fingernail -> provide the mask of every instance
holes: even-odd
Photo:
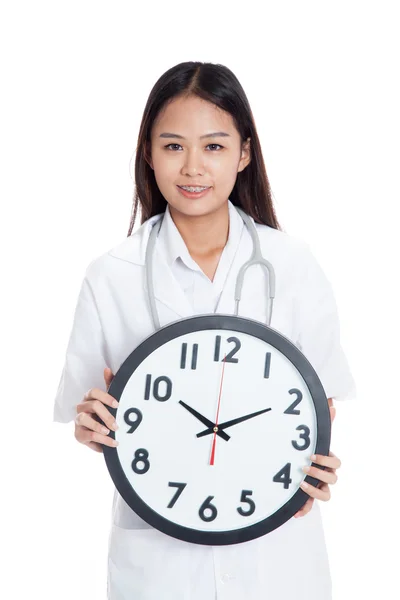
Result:
[[[118,446],[119,444],[120,443],[116,440],[114,439],[113,438],[112,443],[114,446]]]
[[[118,401],[116,400],[115,399],[112,403],[112,406],[115,408],[117,408],[119,405]]]
[[[309,486],[309,484],[304,481],[301,483],[301,487],[308,488]]]
[[[114,431],[115,431],[119,428],[116,422],[117,421],[114,421],[111,426]]]
[[[315,454],[311,455],[311,460],[315,460],[317,458]]]
[[[304,466],[303,469],[304,472],[308,472],[310,471],[310,467],[308,466]]]
[[[110,434],[109,433],[109,430],[107,428],[103,427],[102,426],[101,432],[106,435]]]

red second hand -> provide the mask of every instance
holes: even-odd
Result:
[[[215,429],[218,427],[218,421],[219,415],[220,405],[222,390],[223,379],[224,375],[225,363],[226,356],[225,354],[223,361],[223,365],[221,378],[219,396],[218,400],[217,413],[215,423]],[[217,432],[214,430],[214,434],[211,453],[210,462],[209,464],[213,466],[214,464],[215,455],[216,441]]]

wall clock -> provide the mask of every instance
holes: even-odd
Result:
[[[103,446],[105,461],[116,488],[129,506],[148,523],[168,535],[193,543],[215,545],[241,543],[269,533],[290,519],[304,504],[309,497],[299,486],[303,480],[315,485],[320,481],[304,474],[301,467],[311,463],[311,454],[329,455],[331,425],[327,397],[315,370],[301,351],[285,335],[255,320],[229,315],[212,314],[181,319],[160,329],[146,339],[129,355],[115,375],[107,392],[119,401],[118,409],[110,409],[120,428],[109,435],[119,441],[118,447]]]

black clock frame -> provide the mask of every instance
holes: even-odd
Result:
[[[331,432],[331,423],[327,397],[319,377],[311,364],[302,352],[285,336],[274,328],[252,319],[230,315],[212,314],[186,318],[166,325],[152,334],[133,350],[123,363],[115,375],[108,390],[110,395],[119,400],[132,374],[145,358],[160,346],[178,337],[195,331],[219,329],[248,334],[271,344],[290,360],[304,379],[313,400],[316,414],[317,428],[316,454],[329,455]],[[118,457],[117,447],[103,446],[103,454],[111,477],[118,491],[127,504],[145,521],[167,535],[192,543],[207,545],[227,545],[240,543],[260,537],[276,529],[292,517],[305,503],[310,496],[300,488],[281,508],[273,514],[257,523],[237,529],[217,532],[203,531],[182,526],[171,521],[156,512],[135,492],[125,474]],[[321,481],[306,475],[305,481],[315,486]],[[112,415],[116,417],[118,409],[109,408]],[[115,438],[115,432],[110,431],[109,437]]]

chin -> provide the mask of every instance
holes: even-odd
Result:
[[[172,201],[167,200],[171,211],[175,211],[183,215],[190,217],[196,217],[208,215],[214,213],[223,208],[227,204],[228,200],[222,201],[211,197],[195,199],[189,199],[181,196],[178,191],[179,198],[173,198]]]

